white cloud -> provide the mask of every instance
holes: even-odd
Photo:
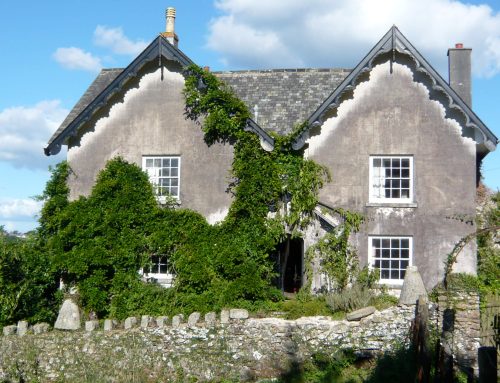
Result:
[[[23,167],[33,169],[41,169],[46,170],[49,164],[53,164],[61,160],[61,156],[56,156],[46,157],[43,152],[48,140],[58,127],[68,113],[68,111],[60,106],[60,101],[56,100],[38,102],[35,106],[19,106],[7,108],[0,111],[0,161],[6,162],[16,167]]]
[[[98,25],[94,32],[94,43],[98,46],[109,48],[114,54],[137,55],[147,46],[146,42],[142,40],[132,41],[124,35],[122,28],[111,28],[104,26]]]
[[[54,52],[53,57],[56,61],[64,67],[68,69],[84,70],[88,71],[97,72],[102,68],[101,59],[92,55],[92,54],[81,49],[76,47],[61,47]]]
[[[320,67],[353,67],[394,23],[433,66],[444,73],[447,65],[446,50],[458,42],[473,48],[473,70],[476,75],[488,77],[500,73],[500,13],[491,9],[488,5],[473,5],[454,0],[307,0],[217,0],[216,7],[222,12],[221,16],[213,19],[210,25],[207,47],[222,54],[222,61],[231,67],[247,67],[254,68],[303,66]]]
[[[37,221],[35,217],[38,216],[41,210],[43,203],[30,199],[12,199],[4,198],[0,200],[0,226],[4,226],[4,229],[10,232],[16,231],[25,232],[32,230],[37,226]]]
[[[36,201],[32,199],[0,199],[0,219],[15,219],[21,220],[24,218],[32,218],[36,215],[38,215],[43,204],[42,202]]]

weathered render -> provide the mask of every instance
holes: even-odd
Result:
[[[69,181],[72,199],[89,194],[98,173],[111,158],[121,156],[126,160],[141,166],[143,156],[171,155],[180,156],[180,170],[181,176],[179,201],[182,206],[201,212],[209,221],[214,222],[223,218],[231,202],[230,194],[226,192],[233,155],[231,145],[215,144],[209,147],[204,143],[202,131],[198,125],[184,116],[184,98],[182,92],[184,85],[184,78],[179,67],[161,69],[154,66],[145,68],[138,77],[137,82],[122,89],[123,99],[112,104],[104,117],[97,113],[86,125],[87,129],[80,129],[78,135],[69,141],[67,158],[72,171]]]
[[[327,204],[362,213],[366,220],[355,240],[362,263],[367,264],[368,235],[407,235],[413,237],[413,264],[418,267],[428,288],[432,287],[442,278],[445,258],[458,240],[476,229],[474,222],[475,209],[476,163],[475,143],[472,139],[461,137],[461,128],[456,121],[445,118],[443,106],[438,102],[429,99],[429,90],[423,85],[415,81],[411,68],[394,62],[391,74],[390,63],[378,64],[371,72],[368,80],[356,86],[352,99],[344,101],[339,107],[336,115],[327,119],[319,129],[318,134],[309,138],[306,156],[329,167],[334,179],[320,191],[320,200]],[[413,202],[404,204],[392,203],[369,203],[369,155],[408,155],[413,157],[414,175]],[[475,272],[475,248],[471,246],[461,253],[458,265],[462,271]]]

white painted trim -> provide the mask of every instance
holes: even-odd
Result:
[[[372,245],[372,240],[375,239],[409,239],[409,251],[408,266],[413,265],[413,236],[384,235],[368,235],[368,265],[371,270],[375,269],[374,264],[375,257],[374,254],[375,250]],[[404,279],[384,279],[380,278],[379,283],[387,285],[394,285],[399,286],[403,284]],[[401,257],[396,259],[401,260]]]
[[[414,166],[413,155],[369,155],[369,194],[368,198],[369,204],[385,204],[389,205],[410,204],[414,204]],[[395,158],[400,159],[409,159],[409,180],[410,184],[409,189],[409,198],[387,198],[375,197],[374,182],[374,172],[373,159],[387,159],[393,159]]]

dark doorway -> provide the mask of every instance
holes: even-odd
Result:
[[[303,280],[303,239],[299,238],[288,238],[277,247],[276,264],[278,270],[279,276],[276,281],[276,285],[285,293],[297,293],[302,286]]]

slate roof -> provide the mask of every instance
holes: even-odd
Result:
[[[235,91],[236,95],[246,103],[252,113],[254,121],[265,130],[285,134],[291,130],[295,124],[303,122],[346,77],[350,71],[346,69],[277,69],[273,70],[257,70],[212,72],[219,78],[227,84]],[[54,134],[49,143],[56,137],[124,70],[124,68],[113,68],[102,70],[77,103]],[[257,116],[253,115],[255,105],[259,106]]]
[[[337,87],[351,71],[346,69],[276,69],[272,70],[253,70],[243,71],[213,72],[216,76],[227,84],[235,91],[236,95],[246,103],[256,123],[266,131],[273,131],[280,134],[285,134],[291,131],[295,124],[304,122]],[[254,106],[259,108],[255,114]]]
[[[57,130],[49,141],[49,143],[63,131],[104,89],[123,71],[123,68],[112,68],[108,69],[102,69],[101,71],[86,91],[75,105]]]

